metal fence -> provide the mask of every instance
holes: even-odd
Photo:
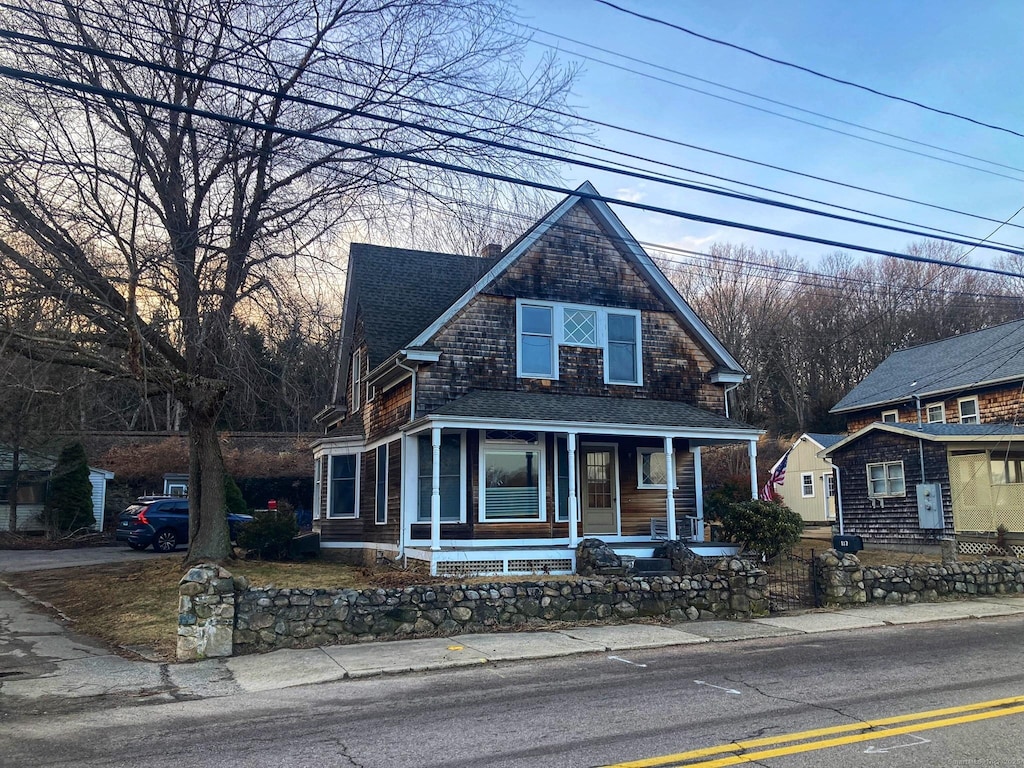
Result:
[[[768,574],[769,590],[769,608],[772,613],[819,607],[822,605],[815,553],[812,549],[807,557],[791,553],[781,554],[763,564]]]

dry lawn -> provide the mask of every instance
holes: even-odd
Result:
[[[84,634],[99,638],[115,647],[143,646],[164,659],[174,660],[176,638],[178,585],[185,569],[181,557],[154,557],[148,560],[127,563],[9,574],[5,578],[34,596],[49,603],[73,620],[75,629]],[[275,563],[238,560],[228,566],[233,574],[247,577],[253,585],[274,585],[280,588],[329,588],[364,587],[378,582],[369,571],[322,561],[294,563]]]

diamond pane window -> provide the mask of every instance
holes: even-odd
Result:
[[[597,311],[578,309],[565,309],[563,316],[563,335],[565,344],[585,346],[597,346]]]

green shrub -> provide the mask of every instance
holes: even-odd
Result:
[[[95,522],[92,498],[93,489],[89,477],[89,470],[85,451],[80,443],[73,443],[63,449],[51,474],[48,496],[45,503],[42,518],[52,535],[62,532],[68,532],[93,526]]]
[[[762,553],[769,558],[790,550],[799,541],[803,528],[803,520],[799,515],[781,503],[758,500],[747,500],[742,502],[729,504],[721,512],[718,519],[722,522],[723,534],[727,540],[741,544],[747,549]]]
[[[751,492],[749,482],[745,484],[732,481],[726,481],[719,487],[705,494],[704,504],[705,518],[709,521],[720,521],[725,513],[728,507],[735,503],[740,503],[751,499]]]
[[[225,473],[224,477],[225,499],[225,505],[229,514],[248,514],[248,509],[240,488],[232,477]]]
[[[282,503],[278,510],[258,510],[254,512],[254,520],[242,526],[238,533],[237,542],[239,546],[247,550],[252,556],[268,560],[285,560],[289,558],[291,541],[300,532],[293,509],[290,505]]]

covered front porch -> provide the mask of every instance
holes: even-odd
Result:
[[[598,537],[624,556],[650,557],[655,547],[665,540],[684,539],[702,555],[722,555],[735,550],[728,545],[707,541],[704,513],[701,453],[702,447],[744,441],[749,447],[751,497],[757,494],[756,460],[757,430],[685,404],[527,395],[478,393],[451,403],[452,407],[410,424],[402,434],[403,475],[400,553],[405,559],[427,563],[432,574],[457,575],[500,573],[573,573],[576,547],[584,537]],[[530,406],[553,400],[565,400],[563,413],[574,419],[530,418]],[[593,412],[594,400],[601,400],[601,418]]]

